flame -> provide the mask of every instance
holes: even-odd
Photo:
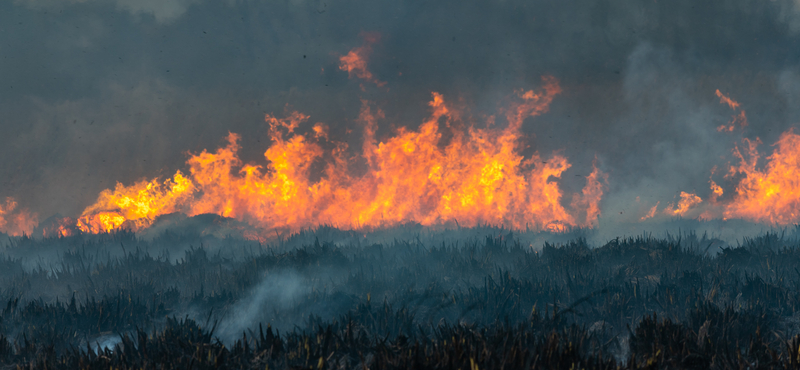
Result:
[[[0,232],[2,232],[12,236],[20,236],[24,234],[30,235],[35,227],[38,223],[38,216],[34,213],[32,213],[26,209],[17,209],[18,204],[15,199],[7,196],[5,204],[0,204]]]
[[[542,91],[519,91],[510,107],[501,111],[507,122],[505,129],[495,127],[491,116],[486,127],[465,126],[460,120],[461,113],[446,103],[442,95],[434,92],[430,103],[431,115],[415,130],[400,127],[393,136],[381,141],[376,138],[378,121],[384,119],[383,112],[364,100],[358,121],[364,126],[361,153],[366,171],[358,170],[347,154],[347,144],[327,140],[327,126],[318,122],[309,135],[294,132],[310,117],[294,111],[282,119],[268,114],[265,118],[273,144],[264,153],[267,165],[243,164],[238,157],[239,135],[230,132],[226,145],[213,152],[204,151],[188,158],[188,175],[177,172],[173,178],[160,182],[156,179],[103,191],[95,204],[86,209],[78,221],[78,229],[89,233],[108,232],[122,227],[139,228],[149,226],[157,216],[178,211],[191,215],[212,213],[246,222],[263,230],[259,236],[327,224],[343,228],[356,229],[390,226],[411,222],[429,226],[456,223],[463,226],[486,224],[541,230],[564,231],[574,227],[593,227],[600,215],[599,204],[608,178],[594,164],[582,192],[574,195],[569,210],[562,205],[563,195],[556,180],[571,166],[563,155],[556,153],[545,159],[537,152],[526,160],[519,153],[523,120],[546,112],[552,99],[562,91],[556,78],[545,77]],[[323,163],[325,168],[320,179],[312,182],[311,167],[316,163]],[[323,149],[326,141],[332,149]]]
[[[716,165],[712,167],[710,176],[709,181],[710,188],[712,192],[711,197],[711,202],[715,204],[717,200],[724,195],[724,189],[716,183],[713,177],[717,171],[718,167]]]
[[[156,179],[147,182],[143,181],[127,187],[118,182],[114,191],[107,189],[101,192],[96,203],[86,209],[78,219],[76,225],[81,232],[94,233],[108,232],[121,227],[127,220],[135,220],[136,224],[134,228],[137,229],[151,225],[157,216],[178,211],[176,207],[180,202],[188,198],[194,190],[194,184],[179,171],[171,178],[161,183]]]
[[[324,138],[325,140],[329,140],[328,134],[329,132],[329,127],[323,123],[319,122],[313,126],[314,136],[315,138],[320,139]]]
[[[697,217],[701,220],[720,219],[743,219],[749,221],[783,226],[800,223],[800,135],[795,134],[792,128],[783,133],[774,145],[773,153],[764,159],[762,167],[758,163],[763,157],[758,148],[762,141],[758,138],[752,139],[742,138],[742,146],[736,145],[732,153],[739,163],[730,165],[724,178],[733,185],[732,191],[727,191],[713,179],[718,167],[712,167],[709,182],[711,192],[709,201],[704,204],[700,197],[691,193],[681,192],[679,204],[670,204],[663,212],[668,215],[684,215],[702,204],[702,213]],[[722,103],[734,110],[740,110],[739,114],[734,116],[729,125],[718,131],[733,131],[737,123],[744,128],[747,124],[745,113],[738,103],[717,90],[716,94]],[[655,206],[642,220],[655,216]],[[726,199],[722,199],[724,194],[729,194]]]
[[[735,110],[739,108],[740,104],[737,102],[726,96],[717,89],[715,93],[720,99],[720,103],[723,103],[728,105],[731,109]]]
[[[738,114],[733,116],[730,122],[726,125],[721,125],[717,127],[717,131],[722,132],[734,132],[737,122],[742,129],[748,125],[746,114],[742,108]],[[740,104],[727,96],[723,95],[717,88],[716,94],[720,99],[720,103],[723,103],[727,105],[733,110],[735,111],[740,109]]]
[[[46,225],[42,225],[42,235],[45,237],[67,237],[75,235],[78,230],[76,226],[77,225],[76,220],[70,217],[65,217],[53,221],[53,223]]]
[[[674,203],[669,204],[664,210],[665,214],[673,216],[683,216],[692,208],[703,202],[702,199],[695,194],[681,191],[680,196],[680,200],[678,203],[676,208]]]
[[[596,165],[596,157],[593,163],[593,170],[587,178],[586,184],[582,191],[580,196],[576,194],[571,205],[573,209],[586,209],[586,215],[582,224],[596,226],[599,217],[601,213],[599,206],[600,201],[604,192],[604,184],[607,184],[608,175],[599,171]]]
[[[340,64],[338,69],[348,72],[349,78],[357,77],[371,83],[375,83],[379,87],[386,85],[386,82],[378,80],[367,68],[368,59],[372,51],[372,45],[376,43],[380,40],[380,34],[374,32],[370,33],[361,33],[365,43],[361,46],[353,49],[343,56],[339,58]],[[364,89],[363,84],[360,88]]]
[[[725,205],[723,214],[725,218],[740,218],[773,224],[786,225],[800,222],[800,137],[790,129],[781,135],[779,139],[774,145],[775,149],[771,155],[766,158],[767,162],[762,170],[756,167],[761,156],[757,149],[760,140],[743,140],[746,152],[742,153],[738,146],[734,149],[734,154],[739,160],[739,164],[730,168],[726,178],[742,177],[736,185],[734,199]]]
[[[649,219],[654,217],[657,211],[657,208],[660,203],[660,201],[657,201],[657,202],[654,206],[650,208],[647,214],[640,219],[642,221]]]

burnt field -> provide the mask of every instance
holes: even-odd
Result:
[[[324,228],[299,234],[268,247],[236,238],[201,237],[196,234],[165,232],[149,240],[129,232],[44,239],[7,238],[1,253],[0,364],[8,368],[173,368],[177,369],[392,368],[486,369],[491,368],[788,368],[800,365],[800,244],[793,234],[767,233],[730,244],[691,233],[618,239],[593,247],[577,233],[563,242],[530,245],[511,232],[495,229],[472,231],[483,236],[439,243],[418,234],[377,243],[359,234]]]

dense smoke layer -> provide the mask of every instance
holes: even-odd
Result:
[[[594,164],[609,178],[600,207],[600,227],[640,221],[654,209],[653,218],[674,217],[682,205],[697,210],[684,216],[721,218],[749,213],[746,201],[734,211],[708,203],[734,200],[742,178],[759,171],[770,173],[764,162],[780,142],[792,142],[787,133],[800,115],[796,100],[800,95],[799,47],[800,9],[796,1],[728,1],[700,4],[693,2],[582,1],[562,2],[537,1],[396,3],[299,1],[283,2],[231,1],[76,1],[32,0],[0,4],[0,104],[4,133],[0,139],[1,197],[14,197],[5,204],[2,223],[13,226],[12,217],[31,229],[33,214],[79,216],[104,190],[155,178],[171,178],[190,156],[224,146],[229,132],[240,134],[238,157],[244,162],[267,166],[262,154],[275,141],[263,116],[283,117],[296,110],[309,116],[295,131],[326,135],[348,145],[350,155],[359,154],[365,134],[359,119],[365,99],[384,114],[373,136],[382,141],[395,136],[400,126],[415,130],[431,116],[431,92],[437,92],[479,122],[503,109],[515,92],[540,88],[544,74],[555,77],[562,91],[543,114],[523,119],[521,156],[532,158],[535,153],[563,155],[571,165],[557,181],[564,194],[581,194]],[[759,141],[760,161],[750,169],[751,145]],[[773,223],[776,217],[759,215],[751,221]],[[718,196],[712,184],[726,189]],[[18,234],[20,226],[2,230]],[[567,207],[573,198],[566,196],[562,202]]]

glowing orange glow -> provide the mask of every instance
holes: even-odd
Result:
[[[679,204],[671,204],[664,210],[664,214],[684,216],[693,209],[699,208],[703,211],[697,216],[700,220],[723,219],[739,219],[782,226],[800,223],[800,136],[790,129],[783,133],[775,144],[772,154],[765,158],[758,150],[761,140],[744,138],[741,146],[737,145],[733,150],[733,154],[738,163],[730,165],[724,177],[732,185],[733,189],[726,190],[713,179],[718,167],[712,167],[709,184],[711,191],[709,201],[705,203],[695,194],[681,192]],[[742,127],[747,125],[746,116],[739,103],[722,94],[717,90],[716,94],[722,103],[735,110],[740,110],[739,114],[734,116],[729,126],[719,131],[732,131],[737,123]],[[652,217],[654,208],[642,220]],[[721,198],[727,194],[726,199]]]
[[[582,191],[581,195],[575,194],[571,205],[573,209],[586,209],[585,219],[581,221],[583,225],[597,226],[596,224],[601,212],[599,207],[599,203],[604,192],[604,184],[607,183],[608,175],[599,171],[596,165],[596,158],[593,164],[593,170],[587,178],[586,184]]]
[[[710,187],[712,191],[712,195],[711,200],[712,202],[716,202],[716,200],[724,194],[724,191],[722,187],[717,184],[714,180],[710,180]]]
[[[660,201],[658,201],[654,206],[650,208],[647,214],[639,219],[642,221],[649,219],[654,217],[657,211],[657,208],[660,203]]]
[[[328,137],[329,127],[323,123],[318,122],[313,126],[314,136],[317,139],[323,139],[328,140],[329,138]]]
[[[194,187],[191,181],[178,171],[172,179],[168,179],[162,183],[155,179],[149,182],[143,181],[127,187],[118,183],[114,191],[108,189],[103,191],[95,204],[87,208],[77,220],[77,228],[83,232],[90,233],[108,232],[119,228],[128,220],[136,220],[135,228],[139,228],[149,226],[157,216],[178,211],[176,207],[180,202],[186,200],[192,194]]]
[[[67,237],[75,235],[76,229],[76,220],[70,217],[66,217],[55,221],[52,225],[46,225],[42,227],[42,236],[47,237]]]
[[[745,128],[748,124],[746,115],[745,110],[741,109],[738,114],[733,116],[730,122],[726,125],[721,125],[717,127],[717,131],[722,132],[732,132],[735,130],[737,123],[740,125],[740,128]],[[723,95],[717,88],[716,92],[716,96],[720,98],[720,102],[728,105],[731,109],[735,111],[740,109],[740,104],[727,96]]]
[[[356,77],[375,84],[380,87],[384,86],[387,82],[380,81],[368,70],[367,66],[369,57],[372,52],[372,45],[380,40],[380,34],[376,33],[363,33],[364,43],[362,46],[353,49],[343,56],[339,58],[340,62],[339,69],[347,72],[350,78]],[[362,90],[364,89],[362,85]]]
[[[721,93],[719,89],[717,89],[715,93],[720,99],[720,102],[728,105],[731,109],[735,110],[739,108],[740,104]]]
[[[30,212],[26,209],[17,209],[18,205],[14,198],[8,197],[6,200],[5,204],[0,204],[0,232],[2,232],[12,236],[20,236],[24,234],[30,235],[35,227],[38,223],[38,216],[35,214]]]
[[[681,198],[676,207],[674,203],[669,204],[664,211],[665,214],[673,216],[684,216],[689,210],[702,202],[702,199],[696,195],[692,193],[682,192],[680,194],[680,198]]]
[[[783,225],[787,225],[800,222],[800,135],[795,134],[792,129],[782,134],[780,138],[774,145],[773,154],[766,158],[766,163],[762,170],[757,167],[761,154],[757,151],[760,140],[743,140],[746,147],[744,155],[737,146],[733,154],[739,159],[739,165],[731,167],[726,177],[731,178],[742,176],[735,189],[734,199],[726,204],[723,214],[725,218],[741,218],[759,222]]]
[[[293,111],[284,118],[266,115],[272,145],[265,151],[266,165],[245,164],[238,158],[239,136],[230,132],[226,145],[213,152],[204,151],[188,158],[188,175],[180,173],[163,182],[153,180],[103,191],[95,204],[87,208],[77,222],[80,231],[91,233],[106,232],[125,227],[134,229],[149,226],[158,215],[180,211],[190,216],[211,213],[243,221],[258,228],[260,238],[324,224],[350,229],[365,229],[413,222],[428,226],[458,223],[463,226],[487,224],[561,232],[576,227],[593,227],[600,215],[599,205],[608,177],[594,165],[581,193],[573,195],[569,208],[562,205],[563,195],[556,180],[571,166],[563,155],[556,153],[545,159],[538,152],[526,159],[519,154],[522,122],[526,119],[546,112],[554,96],[561,92],[558,81],[551,77],[545,77],[542,91],[519,91],[510,106],[502,111],[507,124],[501,128],[489,123],[483,129],[460,122],[461,113],[447,104],[441,94],[433,93],[429,105],[432,114],[415,131],[402,127],[384,141],[376,138],[378,121],[384,119],[383,112],[364,100],[358,122],[363,125],[364,138],[361,153],[367,171],[353,170],[346,144],[328,140],[326,125],[318,123],[308,135],[294,132],[309,116]],[[324,165],[322,176],[312,182],[312,167],[316,162]]]

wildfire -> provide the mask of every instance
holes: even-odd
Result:
[[[600,214],[599,204],[607,177],[594,166],[581,193],[574,195],[569,210],[562,205],[563,195],[556,181],[570,166],[566,158],[557,153],[545,159],[537,153],[527,160],[518,154],[523,120],[546,112],[552,99],[562,91],[556,79],[545,76],[542,91],[519,91],[513,104],[502,112],[507,123],[506,128],[465,126],[458,118],[461,114],[446,103],[442,94],[434,93],[430,102],[431,116],[416,130],[400,128],[393,137],[380,142],[375,136],[379,119],[383,119],[383,113],[364,100],[359,120],[364,125],[364,140],[361,152],[368,169],[363,175],[353,176],[346,144],[327,140],[327,126],[318,122],[311,133],[301,134],[295,130],[310,117],[294,111],[283,118],[266,115],[272,144],[264,153],[267,165],[243,164],[237,155],[239,136],[231,132],[227,139],[227,145],[213,152],[204,151],[188,158],[188,175],[179,172],[171,179],[161,182],[156,179],[103,191],[95,204],[87,208],[76,223],[81,231],[91,233],[105,232],[124,227],[136,229],[150,225],[158,215],[180,211],[188,215],[211,213],[240,220],[264,230],[294,231],[321,224],[354,229],[390,226],[411,222],[427,225],[454,223],[465,226],[487,224],[561,232],[572,227],[592,227]],[[312,182],[311,166],[330,157],[325,163],[324,176]],[[444,143],[440,122],[446,127],[448,140]],[[325,141],[332,145],[333,150],[323,150]]]
[[[38,216],[35,214],[30,212],[26,209],[18,209],[18,204],[14,198],[8,197],[5,202],[5,204],[0,204],[0,231],[9,235],[18,236],[25,234],[30,235],[35,227],[38,223]]]
[[[462,120],[467,114],[447,103],[443,95],[433,92],[429,103],[430,115],[414,130],[402,126],[386,139],[376,138],[379,122],[386,119],[383,111],[364,99],[358,121],[363,127],[363,144],[355,158],[347,144],[330,137],[328,125],[318,122],[306,133],[298,132],[311,117],[298,112],[288,112],[284,117],[264,116],[272,143],[264,152],[265,164],[245,164],[238,158],[239,136],[230,132],[225,146],[189,156],[186,173],[179,171],[166,180],[154,179],[106,190],[76,219],[66,218],[44,228],[44,235],[69,236],[76,232],[101,233],[123,228],[137,230],[148,227],[161,215],[178,212],[188,215],[215,214],[247,223],[256,229],[244,232],[248,237],[264,239],[270,236],[325,224],[345,229],[367,229],[413,223],[429,226],[455,224],[465,226],[488,224],[512,228],[563,232],[575,227],[596,227],[607,178],[594,164],[581,192],[573,194],[567,208],[557,180],[572,166],[558,151],[545,158],[538,151],[527,158],[520,155],[523,120],[546,113],[552,101],[562,91],[556,78],[544,77],[541,90],[517,91],[507,108],[500,110],[499,118],[490,116],[480,125]],[[774,145],[774,152],[765,158],[758,150],[760,139],[746,139],[732,151],[739,164],[729,165],[722,186],[713,179],[718,167],[712,168],[708,201],[693,193],[685,192],[659,212],[659,201],[639,219],[643,221],[660,215],[688,217],[695,214],[701,220],[736,218],[771,224],[786,225],[800,222],[800,136],[788,129]],[[36,224],[36,216],[16,209],[17,203],[11,197],[0,208],[0,230],[13,235],[30,232]],[[731,124],[747,125],[740,104],[716,91],[722,103],[742,112]],[[313,168],[324,168],[321,174],[312,172]]]
[[[186,173],[179,171],[166,180],[154,179],[106,190],[75,220],[66,218],[43,230],[46,235],[70,236],[75,232],[102,233],[123,228],[137,230],[150,226],[158,216],[178,212],[188,215],[215,214],[241,221],[255,227],[244,234],[259,239],[324,224],[346,229],[367,229],[413,223],[429,226],[455,224],[465,226],[488,224],[512,228],[563,232],[575,227],[596,227],[607,178],[594,164],[581,192],[573,194],[567,208],[557,180],[571,167],[566,157],[556,151],[547,158],[537,152],[526,158],[520,155],[523,121],[548,111],[550,103],[562,91],[556,78],[544,76],[541,90],[517,91],[506,109],[479,125],[466,122],[460,117],[471,116],[447,103],[443,95],[433,92],[429,103],[430,115],[414,130],[402,126],[386,139],[376,138],[379,122],[386,119],[383,111],[364,99],[358,121],[363,127],[363,144],[355,157],[347,144],[330,137],[328,125],[317,121],[306,134],[298,131],[311,117],[298,112],[288,112],[284,117],[264,116],[272,143],[264,152],[265,164],[244,163],[238,158],[239,136],[229,132],[227,144],[213,152],[205,151],[189,156]],[[679,199],[658,212],[658,201],[639,220],[654,218],[657,214],[686,217],[696,215],[700,220],[736,218],[785,226],[800,221],[800,136],[789,129],[775,144],[773,153],[766,158],[758,151],[759,139],[743,139],[743,147],[736,146],[733,153],[739,164],[730,165],[724,176],[727,182],[720,185],[713,179],[718,168],[711,168],[710,192],[707,202],[695,193],[680,192]],[[36,218],[24,211],[14,213],[17,204],[10,197],[0,209],[0,229],[13,235],[32,231]],[[717,91],[722,103],[739,112],[730,125],[746,126],[746,119],[739,103]],[[359,78],[374,78],[363,63]],[[368,44],[350,53],[362,57],[368,49]],[[313,173],[313,168],[324,168],[321,173]]]
[[[517,90],[506,108],[478,123],[461,119],[472,116],[448,103],[442,94],[431,92],[430,115],[415,129],[400,127],[389,137],[377,138],[378,124],[386,118],[382,110],[364,99],[357,122],[363,127],[363,144],[357,150],[331,136],[327,124],[317,121],[308,132],[299,132],[311,117],[299,112],[287,112],[283,118],[269,114],[264,117],[272,144],[264,151],[264,164],[243,163],[238,157],[240,135],[229,133],[225,145],[212,152],[205,150],[188,158],[185,171],[177,171],[171,178],[144,180],[131,185],[117,184],[115,188],[102,191],[94,204],[86,208],[79,217],[56,220],[41,228],[45,236],[68,236],[78,233],[102,233],[122,229],[138,230],[151,226],[159,216],[174,213],[189,215],[214,214],[247,223],[254,229],[242,231],[247,237],[260,239],[325,224],[345,229],[367,229],[413,223],[429,226],[444,225],[475,226],[485,224],[521,229],[563,232],[576,227],[596,227],[601,213],[599,205],[607,186],[608,175],[598,170],[596,160],[582,190],[572,195],[568,207],[558,181],[572,165],[559,150],[546,157],[537,152],[526,158],[521,155],[523,120],[546,113],[555,96],[563,92],[556,78],[544,76],[541,90]],[[711,169],[710,193],[706,201],[696,194],[685,192],[659,212],[660,200],[649,208],[641,208],[641,222],[661,215],[688,217],[696,215],[700,220],[737,218],[780,225],[800,223],[800,136],[789,130],[780,137],[773,152],[760,167],[759,139],[743,139],[743,148],[736,147],[733,153],[739,164],[729,166],[721,186],[714,179],[717,167]],[[337,59],[339,69],[366,83],[385,86],[367,67],[372,48],[380,39],[379,33],[362,33],[363,44]],[[17,203],[10,197],[0,207],[0,231],[14,236],[32,232],[38,217],[25,210],[17,210]],[[741,104],[718,90],[714,91],[720,102],[734,111],[730,121],[716,128],[720,132],[732,132],[749,124]]]
[[[42,228],[42,236],[47,237],[67,237],[75,235],[76,231],[78,230],[76,220],[70,217],[66,217],[55,220],[51,220],[51,222],[45,225],[40,225]]]
[[[175,207],[189,196],[194,189],[191,181],[178,171],[173,178],[160,183],[157,179],[147,182],[140,182],[127,187],[118,183],[114,191],[107,189],[101,192],[95,204],[85,209],[81,216],[77,221],[76,227],[83,232],[90,233],[108,232],[118,228],[127,222],[140,222],[133,227],[149,226],[154,218],[160,215],[179,211]]]
[[[658,206],[660,203],[660,201],[658,201],[654,206],[650,208],[647,214],[639,219],[642,221],[646,220],[650,218],[653,218],[656,214]]]
[[[735,129],[738,123],[742,129],[748,125],[746,114],[744,110],[740,108],[740,104],[727,96],[723,95],[717,88],[716,94],[720,99],[720,103],[723,103],[729,106],[731,109],[735,111],[739,110],[739,113],[733,116],[727,125],[721,125],[717,127],[717,131],[722,132],[733,132]]]
[[[760,140],[743,140],[746,152],[742,153],[738,146],[733,153],[740,161],[739,165],[731,167],[726,177],[731,178],[738,176],[743,176],[736,186],[734,199],[726,204],[723,214],[725,218],[741,218],[759,222],[784,225],[800,222],[800,135],[795,134],[791,128],[782,134],[780,138],[774,145],[775,149],[772,154],[766,158],[767,162],[763,169],[759,169],[757,165],[761,155],[757,149]]]
[[[361,33],[365,44],[350,51],[345,55],[339,58],[340,62],[339,69],[348,72],[349,78],[357,77],[371,83],[375,83],[379,87],[385,86],[387,82],[378,80],[367,68],[368,59],[372,51],[372,45],[376,43],[380,40],[380,33]],[[364,85],[360,86],[364,91]]]
[[[671,216],[683,216],[692,208],[701,203],[702,203],[702,199],[695,194],[681,191],[680,196],[680,200],[677,204],[677,208],[674,203],[669,204],[664,210],[664,213]]]
[[[724,189],[720,186],[714,181],[713,177],[717,170],[715,165],[711,170],[711,176],[709,179],[709,183],[711,191],[711,202],[716,203],[718,199],[724,195]]]
[[[747,138],[742,139],[742,147],[736,145],[732,153],[739,164],[730,165],[724,178],[734,185],[732,191],[727,191],[713,179],[718,167],[712,168],[709,183],[711,192],[709,201],[705,203],[697,195],[681,191],[679,204],[670,204],[663,212],[668,215],[685,215],[691,210],[702,205],[703,212],[697,217],[702,220],[708,220],[716,218],[729,219],[742,219],[755,222],[777,225],[787,225],[800,223],[800,135],[794,133],[792,128],[781,135],[779,140],[775,143],[773,153],[765,158],[764,163],[758,165],[763,156],[758,150],[761,140],[757,138],[752,140]],[[716,95],[720,98],[720,102],[739,112],[727,126],[719,126],[718,131],[733,131],[737,124],[742,128],[748,124],[745,113],[740,104],[717,90]],[[655,215],[656,205],[641,219],[645,220]],[[724,194],[729,194],[728,199],[722,199]]]
[[[733,153],[739,164],[729,166],[725,179],[735,182],[732,198],[724,202],[717,204],[722,210],[710,210],[705,213],[720,215],[725,219],[737,218],[758,222],[781,225],[787,225],[800,222],[800,141],[800,137],[790,129],[781,135],[780,139],[773,145],[775,149],[771,155],[767,157],[763,168],[759,168],[759,161],[762,157],[757,148],[761,143],[759,138],[752,140],[745,138],[742,141],[744,149],[736,146]],[[739,114],[734,116],[725,131],[732,131],[737,122],[742,128],[748,125],[744,110],[740,108],[739,103],[723,95],[717,90],[717,96],[733,110],[740,110]],[[726,192],[711,178],[712,205]]]

